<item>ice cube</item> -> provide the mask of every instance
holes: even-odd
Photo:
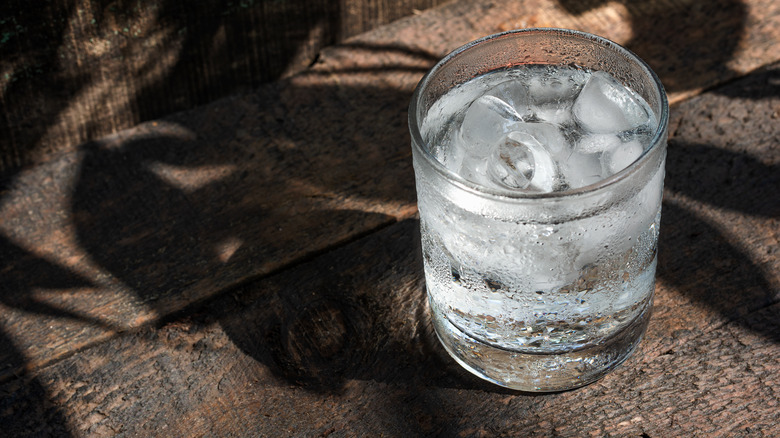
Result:
[[[454,141],[449,144],[449,147],[445,148],[437,157],[448,169],[457,173],[460,172],[461,167],[464,160],[467,155],[467,152],[461,142]]]
[[[562,153],[568,144],[568,142],[558,126],[554,124],[543,122],[531,122],[527,123],[519,123],[512,126],[512,131],[525,132],[529,134],[536,140],[548,151],[554,155]]]
[[[592,74],[575,101],[573,107],[573,115],[583,127],[595,133],[616,133],[632,129],[650,122],[650,114],[640,102],[637,97],[609,74],[602,71],[597,71]]]
[[[494,182],[505,187],[516,188],[536,192],[551,192],[555,188],[557,177],[557,167],[549,151],[529,132],[511,131],[494,152],[489,161],[489,173]]]
[[[497,97],[510,105],[517,113],[520,118],[524,119],[531,115],[530,103],[527,90],[523,83],[517,79],[513,79],[501,83],[492,88],[484,94]]]
[[[619,146],[622,140],[615,134],[590,134],[582,137],[578,141],[575,149],[581,153],[588,153],[586,154],[598,153],[613,149]]]
[[[642,145],[639,141],[635,140],[626,143],[622,143],[613,149],[604,152],[601,159],[602,168],[605,176],[614,174],[622,170],[639,158],[644,149]]]
[[[552,71],[543,76],[534,76],[528,80],[528,97],[532,105],[534,114],[541,120],[557,124],[564,124],[570,122],[572,118],[571,111],[572,103],[580,89],[578,85],[567,77]]]
[[[522,120],[520,116],[514,108],[502,99],[489,95],[484,95],[473,102],[466,112],[461,128],[461,139],[464,147],[471,156],[487,156],[495,145],[506,135],[510,126]]]
[[[461,167],[458,173],[464,178],[472,182],[479,184],[490,186],[494,185],[488,176],[488,157],[476,157],[472,155],[466,155],[462,161]]]
[[[564,104],[573,100],[579,91],[579,87],[575,81],[570,81],[568,76],[553,70],[552,70],[543,75],[533,76],[527,80],[528,88],[528,95],[533,105],[559,104]]]
[[[524,189],[529,186],[535,173],[533,153],[526,144],[515,140],[508,136],[502,140],[495,152],[491,157],[489,162],[488,171],[495,182],[513,189]]]
[[[571,122],[572,120],[571,106],[566,106],[555,104],[549,104],[545,105],[542,105],[535,108],[535,115],[541,120],[547,122],[561,125]]]
[[[570,189],[580,188],[597,182],[602,179],[602,165],[598,154],[592,154],[573,152],[566,161],[559,165],[561,174]]]

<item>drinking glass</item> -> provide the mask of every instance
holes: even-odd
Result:
[[[491,35],[458,48],[440,61],[422,78],[410,102],[409,119],[420,221],[426,287],[434,328],[444,348],[460,365],[480,377],[505,387],[532,392],[560,391],[578,387],[598,379],[627,359],[638,346],[650,319],[654,290],[668,122],[668,103],[662,84],[650,67],[630,51],[602,37],[566,29],[526,29]],[[619,172],[584,187],[545,193],[532,193],[476,183],[452,171],[436,157],[437,137],[424,135],[421,129],[433,105],[451,90],[472,79],[496,70],[535,65],[554,66],[606,72],[646,101],[656,120],[650,143],[633,163]]]

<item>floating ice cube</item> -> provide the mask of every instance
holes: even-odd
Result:
[[[514,189],[524,189],[529,186],[535,174],[533,153],[526,144],[515,140],[508,136],[505,137],[489,160],[488,171],[495,182]]]
[[[644,148],[640,142],[636,140],[625,143],[622,143],[615,148],[604,152],[601,158],[602,168],[605,175],[612,175],[622,170],[639,158],[642,153]]]
[[[494,185],[488,176],[488,157],[476,157],[472,155],[466,155],[463,159],[458,173],[464,178],[475,183],[489,186]]]
[[[581,137],[578,142],[575,149],[581,153],[586,153],[590,154],[594,153],[598,153],[617,148],[621,144],[621,140],[616,134],[591,134]]]
[[[570,189],[580,188],[597,182],[603,179],[602,174],[602,165],[598,154],[592,154],[573,152],[568,159],[559,165],[560,171],[563,178],[568,185]]]
[[[560,104],[573,101],[580,89],[575,81],[569,80],[571,75],[565,75],[554,70],[550,70],[544,75],[531,77],[527,80],[528,88],[528,95],[533,105]]]
[[[530,103],[526,87],[518,79],[513,79],[501,83],[492,88],[484,94],[494,96],[502,100],[511,106],[515,110],[519,117],[525,119],[531,114]]]
[[[567,148],[568,142],[558,126],[554,124],[543,122],[532,122],[528,123],[519,123],[512,126],[512,130],[516,132],[524,132],[529,134],[543,146],[548,151],[554,155],[559,154]]]
[[[541,120],[547,122],[561,125],[572,121],[572,117],[571,106],[566,106],[555,104],[549,104],[545,105],[542,105],[535,108],[535,115]]]
[[[463,161],[467,155],[467,152],[461,142],[452,141],[447,148],[437,155],[437,158],[449,169],[457,173],[461,169]]]
[[[649,123],[650,115],[635,96],[626,88],[606,72],[598,71],[593,73],[575,101],[573,107],[573,114],[580,124],[588,130],[598,133],[616,133],[627,130]]]
[[[490,167],[489,172],[494,181],[502,186],[523,189],[538,192],[551,192],[556,185],[557,167],[550,153],[534,136],[527,132],[513,131],[508,134],[497,149],[493,153],[489,162]],[[505,157],[501,157],[503,151]],[[524,179],[528,180],[527,184]]]
[[[461,138],[464,148],[473,156],[487,156],[493,148],[508,131],[511,125],[523,120],[514,108],[502,99],[488,94],[475,100],[467,110],[461,127]]]
[[[570,122],[572,119],[571,109],[572,103],[580,90],[580,86],[568,76],[565,76],[554,71],[552,71],[543,76],[534,76],[528,80],[528,98],[532,105],[534,114],[541,120],[557,124],[564,124]]]

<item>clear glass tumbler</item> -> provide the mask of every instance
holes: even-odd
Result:
[[[435,331],[449,354],[467,370],[498,385],[525,391],[542,392],[566,390],[593,382],[627,359],[636,348],[647,327],[653,300],[668,121],[668,103],[660,80],[644,62],[628,50],[604,38],[577,31],[558,29],[528,29],[492,35],[465,45],[442,59],[420,82],[410,103],[409,116],[420,220],[426,287]],[[606,72],[645,100],[654,116],[655,128],[649,133],[650,145],[627,168],[584,187],[544,193],[533,193],[484,185],[462,177],[436,158],[437,137],[424,135],[421,128],[435,103],[452,89],[486,73],[521,65],[561,66]]]

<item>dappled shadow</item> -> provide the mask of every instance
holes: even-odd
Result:
[[[315,71],[294,81],[283,81],[242,97],[232,98],[103,140],[82,145],[68,204],[77,240],[91,262],[134,292],[138,301],[158,315],[190,310],[220,292],[231,291],[230,298],[208,304],[233,343],[250,357],[268,367],[281,382],[298,385],[318,393],[341,393],[352,379],[398,384],[414,392],[417,385],[517,394],[474,378],[451,360],[435,338],[427,313],[422,281],[418,221],[410,219],[338,250],[331,250],[395,222],[398,208],[414,203],[414,184],[405,114],[412,90],[337,83],[317,84]],[[678,205],[664,205],[659,275],[702,304],[732,319],[771,302],[769,283],[760,269],[716,227]],[[775,217],[777,204],[763,204],[748,195],[752,185],[777,179],[777,169],[753,158],[706,145],[694,144],[670,150],[668,187],[707,204],[761,217]],[[68,288],[89,285],[89,281],[53,263],[35,258],[13,243],[2,241],[2,252],[17,261],[9,269],[20,286],[5,292],[2,303],[17,310],[63,318],[86,318],[61,308],[42,306],[33,299],[34,287]],[[434,62],[432,55],[399,47],[365,46],[368,52],[385,50],[414,57],[413,66],[357,67],[340,73],[367,74],[390,70],[422,74],[419,62]],[[666,70],[661,77],[671,90],[695,87],[694,80],[679,72]],[[0,350],[15,368],[24,365],[23,355],[9,342]],[[660,45],[644,54],[637,36],[630,47],[662,65]],[[164,81],[147,87],[138,99],[160,99]],[[741,27],[745,11],[732,1],[727,8]],[[131,318],[135,315],[97,315],[92,323],[99,325],[108,317]],[[761,334],[777,341],[776,331],[760,328]],[[45,198],[47,175],[40,175],[41,194]],[[734,171],[729,182],[722,179],[724,166]],[[679,38],[700,38],[696,33],[683,33]],[[33,381],[31,393],[37,394],[41,385]],[[680,18],[671,18],[678,25],[691,25]],[[638,23],[636,36],[648,32]],[[648,22],[664,21],[661,12]],[[168,79],[186,71],[177,67]],[[708,52],[685,55],[707,57]],[[713,60],[725,66],[724,57]],[[247,283],[262,275],[262,281]]]
[[[679,92],[699,89],[703,86],[712,86],[718,78],[736,77],[736,73],[730,70],[728,64],[737,52],[747,24],[747,7],[741,0],[691,1],[661,2],[650,0],[618,0],[630,15],[630,40],[622,44],[643,59],[657,73],[668,92]],[[615,1],[609,0],[556,0],[567,12],[578,15]]]
[[[8,173],[33,162],[40,156],[71,149],[79,143],[108,134],[114,130],[202,104],[233,93],[248,91],[289,71],[300,71],[312,61],[321,47],[336,42],[339,33],[340,3],[287,1],[283,2],[264,2],[249,0],[240,2],[202,1],[196,6],[176,0],[46,2],[40,5],[18,0],[9,0],[0,4],[0,83],[0,172]]]
[[[780,203],[773,197],[772,188],[780,188],[780,165],[765,164],[755,157],[743,152],[738,152],[703,144],[689,144],[671,140],[669,148],[669,156],[667,160],[667,175],[665,187],[669,190],[683,194],[716,207],[725,208],[750,215],[769,217],[780,217]]]
[[[766,308],[778,300],[777,293],[766,277],[766,273],[751,260],[751,256],[733,244],[717,227],[698,215],[671,203],[665,203],[663,207],[661,231],[660,235],[658,275],[665,283],[673,286],[673,290],[696,302],[701,307],[711,309],[727,321],[741,325],[771,341],[780,343],[780,326],[752,326],[746,316],[758,309]],[[780,322],[780,315],[776,315],[775,320]]]
[[[116,299],[139,303],[156,315],[167,315],[200,302],[253,277],[278,270],[395,221],[396,208],[412,208],[414,195],[408,136],[404,120],[409,93],[393,89],[361,88],[297,87],[287,84],[271,87],[240,100],[227,101],[80,147],[77,160],[68,159],[47,171],[25,173],[25,185],[4,183],[6,197],[17,200],[26,189],[31,210],[66,204],[68,221],[85,261],[126,289],[107,293]],[[98,306],[87,315],[69,313],[69,300],[87,299],[83,294],[69,293],[53,307],[33,300],[37,277],[41,286],[66,290],[96,286],[81,283],[81,277],[71,272],[54,253],[50,262],[41,261],[10,242],[1,250],[15,261],[4,273],[11,275],[21,288],[3,291],[2,303],[38,317],[73,318],[114,329],[107,321],[120,321],[120,325],[136,325],[134,312],[112,314],[115,308]],[[26,362],[15,348],[2,348],[3,361],[18,369]],[[74,180],[65,182],[73,191],[57,190],[49,185],[63,183],[63,178],[50,178],[49,171],[72,175]],[[342,298],[325,294],[322,303],[306,307],[316,313]],[[30,225],[25,245],[35,245],[36,227]],[[355,320],[361,306],[345,309],[348,320]],[[62,239],[55,229],[45,239]],[[120,296],[126,292],[137,294],[135,298]],[[70,238],[57,242],[67,246]],[[359,355],[359,345],[350,346]]]
[[[705,211],[679,201],[680,195],[704,204],[711,208],[728,210],[741,214],[736,223],[732,219],[727,228],[743,230],[740,238],[747,237],[747,230],[754,226],[750,220],[751,216],[768,219],[780,217],[780,206],[775,191],[780,185],[780,167],[775,164],[766,164],[750,154],[712,145],[693,143],[672,139],[669,144],[665,184],[666,190],[673,194],[674,201],[664,202],[660,240],[659,276],[674,286],[675,290],[716,311],[728,320],[734,320],[739,324],[746,324],[743,315],[776,302],[778,297],[765,272],[745,249],[736,245]],[[780,326],[758,333],[774,342],[780,342]],[[741,82],[750,83],[755,78],[749,78]]]
[[[447,388],[472,389],[495,393],[518,394],[513,391],[490,384],[470,374],[454,362],[439,343],[430,320],[424,287],[418,219],[408,219],[394,226],[288,271],[235,291],[236,301],[225,301],[213,306],[220,316],[221,327],[242,351],[266,365],[281,379],[317,392],[341,393],[349,380],[368,380],[412,388],[434,386]]]
[[[99,318],[95,318],[80,314],[61,306],[36,298],[36,291],[65,289],[95,286],[92,282],[68,269],[46,260],[21,248],[0,235],[0,253],[8,263],[0,273],[0,282],[3,286],[0,296],[0,303],[9,307],[34,314],[44,315],[53,317],[74,319],[106,327],[105,323]],[[2,357],[11,357],[1,351]]]
[[[402,116],[408,97],[391,90],[342,90],[287,87],[268,91],[266,96],[254,95],[247,101],[228,101],[181,119],[159,124],[126,139],[85,144],[71,204],[79,243],[97,263],[137,293],[143,302],[163,315],[252,276],[272,271],[297,259],[395,220],[381,212],[383,204],[412,204],[414,192],[407,142],[393,140],[406,137]],[[374,102],[381,102],[399,120],[375,119]],[[277,121],[272,115],[286,106],[283,119]],[[350,110],[346,113],[328,109],[328,105]],[[373,205],[378,212],[360,211]],[[257,123],[257,118],[270,117],[266,123]],[[396,179],[405,172],[408,180]],[[392,165],[393,172],[380,171]]]
[[[99,318],[91,318],[68,309],[56,300],[41,300],[36,294],[49,289],[57,290],[74,287],[88,287],[92,285],[90,281],[64,268],[58,266],[24,250],[0,235],[0,254],[6,264],[0,272],[0,304],[32,314],[55,318],[63,318],[105,326],[106,324]],[[61,408],[51,403],[49,395],[37,377],[25,375],[24,370],[26,364],[25,355],[9,336],[0,329],[0,384],[0,423],[4,424],[2,434],[9,436],[40,436],[40,425],[47,425],[49,435],[69,436]],[[7,319],[11,315],[6,315],[5,323],[21,323],[20,319]]]

